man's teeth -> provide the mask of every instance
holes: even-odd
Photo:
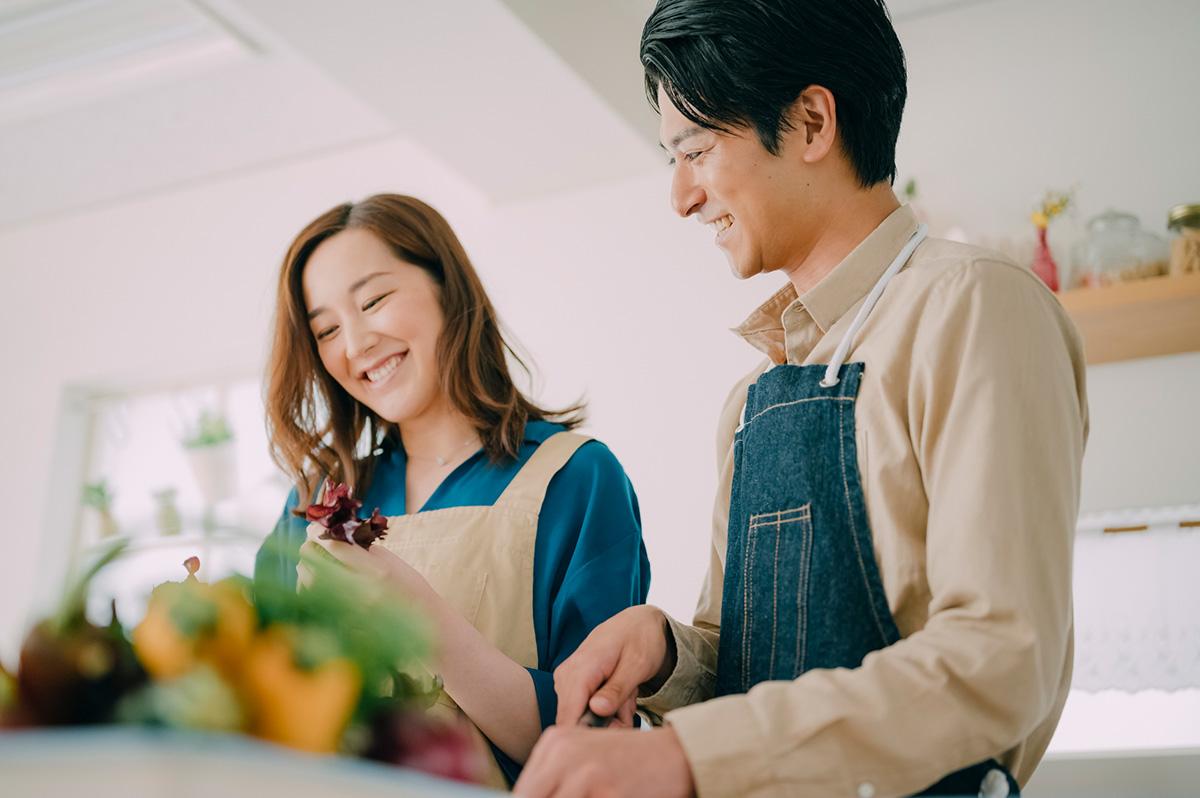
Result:
[[[384,378],[394,371],[401,362],[402,355],[395,355],[388,360],[381,366],[375,369],[366,372],[366,376],[369,381],[374,382],[378,381]]]
[[[719,234],[732,225],[733,221],[732,217],[727,215],[713,221],[708,224],[715,232]]]

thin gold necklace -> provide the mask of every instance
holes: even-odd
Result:
[[[408,459],[413,460],[435,460],[438,466],[444,466],[449,461],[450,457],[465,447],[475,442],[477,438],[473,437],[460,444],[443,456],[415,456],[409,455]]]

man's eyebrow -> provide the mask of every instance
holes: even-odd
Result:
[[[387,274],[387,272],[381,271],[377,271],[366,276],[358,280],[350,286],[347,293],[352,294],[356,292],[368,282],[377,277]],[[325,307],[318,307],[311,310],[307,315],[307,319],[311,322],[316,316],[325,311]]]
[[[691,137],[702,133],[705,129],[698,126],[691,126],[680,131],[673,137],[668,145],[663,145],[660,141],[660,146],[665,150],[670,151],[675,149],[685,140]]]

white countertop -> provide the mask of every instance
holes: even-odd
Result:
[[[285,796],[289,798],[327,798],[347,796],[357,798],[485,798],[498,792],[431,777],[415,771],[347,757],[312,755],[243,736],[178,732],[143,727],[105,727],[0,731],[0,794],[5,798],[210,798]]]

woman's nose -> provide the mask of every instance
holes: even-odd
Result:
[[[378,341],[378,335],[366,324],[359,322],[346,323],[343,329],[346,348],[346,356],[350,359],[356,359],[367,355]]]

